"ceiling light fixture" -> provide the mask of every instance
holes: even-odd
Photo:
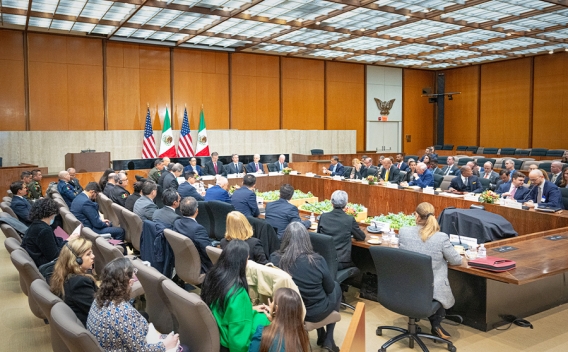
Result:
[[[305,21],[301,18],[298,18],[297,20],[298,22],[302,22]]]
[[[314,23],[317,25],[320,25],[321,23],[322,22],[318,21]]]
[[[251,13],[247,10],[246,9],[243,13],[243,14],[248,15]]]
[[[553,54],[554,52],[554,50],[551,50],[550,49],[549,54]]]

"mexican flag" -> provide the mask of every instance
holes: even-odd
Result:
[[[200,121],[198,134],[197,139],[196,153],[195,156],[210,156],[210,153],[208,143],[206,127],[204,119],[204,114],[203,109],[201,109],[200,116]]]
[[[159,157],[176,157],[176,151],[175,146],[172,129],[171,127],[169,115],[167,107],[166,106],[166,111],[162,133],[160,141]]]

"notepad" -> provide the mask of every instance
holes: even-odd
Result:
[[[69,236],[62,228],[58,226],[54,231],[55,236],[56,236],[63,239],[63,240],[67,240],[69,237]]]

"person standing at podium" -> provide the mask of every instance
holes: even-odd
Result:
[[[115,203],[124,207],[126,206],[126,199],[130,196],[130,192],[125,189],[128,184],[128,179],[125,173],[120,172],[115,175],[114,181],[115,179],[115,186],[112,190],[110,199]]]
[[[159,179],[160,179],[161,173],[164,167],[164,164],[162,159],[158,159],[154,161],[154,168],[151,169],[149,173],[149,178],[155,182],[158,183]]]

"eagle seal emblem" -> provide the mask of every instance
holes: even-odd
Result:
[[[168,146],[172,145],[173,139],[173,137],[169,135],[163,135],[162,140],[165,144],[167,146]]]
[[[374,98],[381,115],[378,117],[378,121],[386,121],[388,120],[388,116],[391,110],[396,99],[392,99],[388,101],[383,101],[377,98]]]

